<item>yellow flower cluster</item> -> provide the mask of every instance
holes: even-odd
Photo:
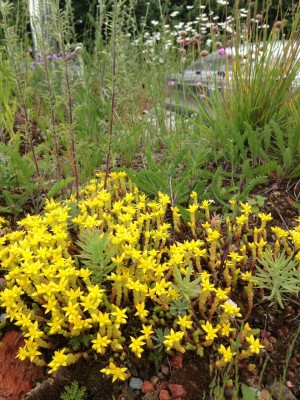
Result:
[[[259,224],[251,230],[248,223],[251,213],[251,205],[230,203],[235,212],[222,223],[220,218],[210,218],[211,201],[205,201],[199,204],[196,193],[191,193],[192,204],[187,208],[190,215],[190,236],[183,242],[176,241],[176,234],[184,224],[176,207],[171,208],[173,221],[166,217],[170,202],[169,196],[159,193],[157,201],[151,201],[128,180],[124,172],[111,173],[104,189],[104,176],[100,173],[81,191],[79,202],[73,197],[66,202],[56,203],[52,200],[48,201],[42,214],[37,216],[28,216],[19,222],[19,229],[5,234],[0,241],[0,266],[5,269],[7,286],[0,294],[0,304],[5,310],[9,319],[20,328],[25,338],[25,346],[19,350],[18,357],[22,360],[27,358],[40,365],[44,364],[41,349],[46,348],[55,352],[49,365],[51,372],[74,362],[81,356],[88,356],[91,348],[101,356],[122,353],[129,321],[140,328],[140,336],[130,336],[129,348],[139,359],[146,347],[151,349],[157,329],[168,323],[171,329],[163,338],[162,343],[166,350],[185,352],[188,346],[196,347],[209,346],[218,340],[220,359],[215,363],[218,368],[231,361],[237,350],[232,343],[239,342],[242,347],[241,358],[258,353],[261,346],[250,327],[246,325],[239,335],[235,327],[242,316],[241,310],[232,300],[237,285],[243,285],[248,303],[248,315],[251,311],[255,279],[252,275],[257,257],[261,257],[267,246],[266,224],[272,217],[268,214],[258,213]],[[106,234],[117,252],[111,259],[112,271],[107,277],[109,283],[103,287],[93,283],[93,272],[81,264],[76,243],[78,237],[95,228],[99,235]],[[277,227],[271,228],[276,237],[275,252],[284,248],[288,254],[300,248],[300,220],[297,227],[287,232]],[[113,376],[113,380],[126,378],[126,368],[118,367],[112,360],[107,368],[102,369],[103,373]],[[90,339],[83,346],[84,350],[75,355],[67,341],[88,334]],[[184,316],[172,312],[172,306],[184,298],[190,299],[190,304]],[[198,220],[198,212],[201,208],[205,213],[205,221]],[[154,312],[157,306],[160,310],[160,316]],[[176,270],[182,278],[175,277]],[[55,335],[55,341],[48,339]]]

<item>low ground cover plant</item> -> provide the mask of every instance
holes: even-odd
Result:
[[[252,213],[251,204],[231,201],[228,215],[218,215],[211,212],[211,201],[198,202],[197,195],[193,191],[187,211],[190,216],[188,223],[184,222],[177,207],[170,207],[170,197],[159,192],[156,200],[150,200],[129,180],[124,172],[114,172],[107,176],[99,172],[81,192],[78,201],[75,196],[63,202],[48,201],[41,215],[28,215],[18,222],[18,229],[3,234],[0,239],[0,257],[6,285],[0,296],[0,304],[5,310],[7,319],[20,329],[25,338],[25,346],[19,349],[18,356],[21,360],[29,359],[39,365],[49,365],[49,374],[82,358],[106,357],[107,365],[101,372],[112,376],[113,381],[128,378],[126,349],[139,360],[146,351],[159,348],[167,352],[195,352],[201,357],[208,348],[213,352],[212,365],[217,369],[241,362],[258,354],[264,346],[259,342],[258,330],[251,327],[247,321],[252,311],[255,285],[263,274],[271,274],[268,270],[259,269],[259,279],[255,277],[257,263],[271,255],[279,258],[283,250],[293,261],[294,287],[299,281],[300,220],[289,230],[268,226],[273,216],[262,212]],[[45,354],[51,354],[51,361],[46,361]],[[7,223],[1,219],[2,228]]]

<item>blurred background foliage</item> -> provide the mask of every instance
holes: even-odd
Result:
[[[125,4],[134,10],[137,27],[144,25],[148,27],[148,32],[153,26],[150,21],[160,21],[162,14],[165,22],[177,20],[182,22],[186,22],[199,16],[200,10],[213,16],[219,16],[220,21],[224,21],[227,15],[234,15],[235,0],[205,0],[151,0],[147,1],[143,0],[124,0]],[[266,15],[271,29],[273,21],[285,19],[289,20],[298,6],[298,0],[262,0],[254,1],[249,4],[249,0],[240,0],[238,8],[248,10],[250,6],[252,15],[259,14]],[[78,41],[84,41],[84,39],[93,36],[93,29],[90,23],[89,14],[95,17],[101,1],[106,7],[110,8],[113,2],[112,0],[72,0],[73,12],[73,19]],[[26,11],[28,7],[27,2],[23,0],[15,0],[15,13],[10,17],[16,19],[12,25],[16,25],[21,29],[25,27],[29,34],[30,28],[28,13]],[[66,0],[60,0],[61,7],[64,8],[66,4]],[[175,12],[177,13],[175,19],[169,16]],[[0,32],[0,41],[2,36],[2,32]]]
[[[224,1],[186,0],[126,0],[125,3],[134,8],[137,23],[141,25],[144,21],[145,15],[147,19],[146,24],[150,27],[153,20],[159,21],[162,13],[166,17],[174,12],[178,12],[176,19],[185,22],[199,16],[200,6],[206,6],[201,12],[213,12],[214,16],[218,15],[222,21],[228,15],[234,14],[234,7],[235,0],[227,0],[228,4]],[[276,19],[288,19],[296,9],[298,0],[278,0],[274,1],[264,0],[258,0],[250,5],[253,14],[260,14],[264,15],[268,14],[268,20],[270,24]],[[88,13],[95,14],[99,0],[73,0],[74,14],[74,21],[79,38],[83,35],[84,29],[88,21]],[[240,0],[238,9],[249,9],[249,0]],[[64,6],[65,0],[60,1]]]

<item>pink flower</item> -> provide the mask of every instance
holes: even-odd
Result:
[[[200,98],[203,99],[207,98],[206,97],[205,94],[200,94]]]
[[[179,45],[184,46],[189,46],[190,42],[188,41],[190,40],[184,39],[179,41]]]
[[[176,85],[175,81],[169,81],[168,84],[169,87],[174,87]]]
[[[201,83],[199,80],[196,84],[197,87],[203,87],[202,81]]]
[[[219,48],[221,49],[217,50],[217,54],[220,55],[225,55],[226,52],[224,48]]]

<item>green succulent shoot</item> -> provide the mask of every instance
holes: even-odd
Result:
[[[186,273],[186,274],[183,278],[179,269],[175,264],[173,268],[173,273],[175,280],[173,287],[174,287],[176,291],[178,291],[181,297],[187,300],[189,300],[194,297],[198,296],[200,291],[200,287],[199,285],[201,280],[200,276],[193,280],[189,280],[192,278],[193,274],[193,269],[191,265],[188,266]]]
[[[277,302],[281,308],[284,308],[283,302],[285,294],[292,294],[297,295],[300,290],[300,273],[297,261],[293,259],[294,255],[293,254],[286,258],[285,252],[281,252],[280,254],[273,256],[271,252],[269,251],[265,253],[263,258],[258,261],[262,267],[256,265],[256,271],[255,278],[257,287],[270,291],[269,295],[264,295],[264,299]]]

